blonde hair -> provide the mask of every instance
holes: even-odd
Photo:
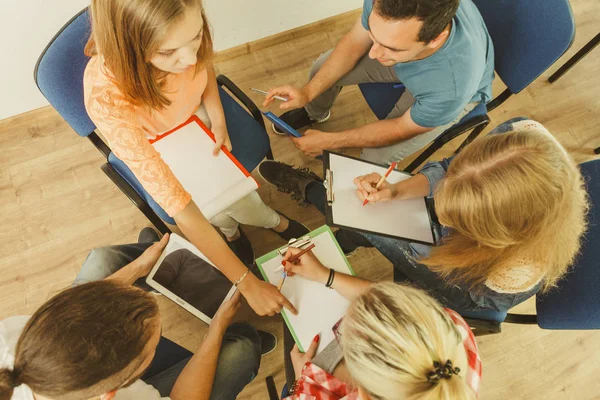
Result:
[[[341,345],[347,369],[357,384],[375,400],[413,399],[452,400],[474,399],[476,395],[467,384],[464,378],[468,369],[467,357],[460,332],[446,311],[431,297],[421,290],[398,284],[389,282],[376,284],[352,303],[343,321]],[[434,371],[434,362],[446,363],[447,359],[460,370],[459,374],[431,383],[427,377]]]
[[[101,54],[108,69],[114,77],[115,84],[131,103],[152,109],[160,109],[171,104],[162,91],[166,73],[155,68],[149,61],[170,27],[182,19],[186,9],[196,7],[200,9],[204,23],[202,41],[197,54],[196,74],[202,70],[207,61],[211,59],[213,50],[210,29],[200,0],[92,0],[90,7],[92,34],[85,48],[86,55],[91,56]]]
[[[440,221],[453,230],[440,246],[434,247],[430,257],[418,260],[453,283],[466,283],[473,285],[484,282],[490,275],[521,262],[538,266],[544,273],[543,292],[552,287],[566,272],[579,251],[581,237],[585,230],[588,205],[584,182],[577,165],[560,144],[546,130],[530,128],[512,132],[481,137],[465,148],[451,163],[444,179],[435,192],[435,208]]]

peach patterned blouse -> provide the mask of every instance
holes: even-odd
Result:
[[[154,137],[173,128],[186,121],[199,107],[207,82],[207,73],[206,68],[196,75],[193,67],[180,74],[168,74],[165,89],[166,96],[172,104],[161,110],[147,110],[131,104],[117,87],[103,63],[101,56],[93,56],[89,62],[84,73],[84,100],[86,109],[91,119],[107,141],[114,154],[127,165],[153,199],[166,211],[169,216],[174,216],[186,207],[192,197],[182,186],[160,155],[148,141]]]

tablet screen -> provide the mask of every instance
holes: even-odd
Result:
[[[193,307],[212,319],[220,305],[224,301],[232,287],[231,282],[218,270],[206,261],[196,255],[186,248],[177,248],[177,243],[171,243],[171,248],[158,267],[152,278],[156,282]]]

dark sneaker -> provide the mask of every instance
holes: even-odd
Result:
[[[265,160],[258,166],[258,171],[264,180],[272,185],[276,186],[279,192],[290,194],[293,200],[297,201],[299,205],[306,207],[310,204],[306,200],[305,192],[307,185],[315,181],[322,182],[322,179],[312,172],[307,168],[297,168],[277,161]]]
[[[331,117],[331,112],[328,112],[327,116],[323,118],[318,120],[312,119],[304,108],[299,108],[283,113],[279,118],[281,119],[293,128],[299,130],[303,128],[308,127],[316,123],[321,123],[326,121]],[[280,127],[275,124],[272,124],[272,128],[275,133],[279,135],[287,135]]]
[[[291,239],[297,239],[302,237],[309,233],[310,231],[305,225],[288,217],[283,214],[278,212],[279,214],[288,219],[289,223],[288,228],[282,232],[278,232],[273,229],[270,229],[276,233],[287,242]]]
[[[269,354],[275,350],[277,343],[277,338],[273,334],[264,331],[258,330],[258,334],[261,340],[261,356],[265,356],[265,355]]]
[[[233,241],[227,241],[227,243],[230,248],[243,263],[247,266],[251,266],[254,262],[255,258],[253,249],[251,244],[249,240],[241,228],[238,228],[240,233],[240,237]]]
[[[355,254],[358,249],[364,247],[374,247],[365,237],[360,234],[356,232],[340,229],[334,233],[334,236],[340,246],[346,257],[350,257]]]
[[[145,227],[139,232],[138,236],[137,243],[152,243],[156,242],[160,240],[160,237],[158,233],[154,228],[150,227]]]

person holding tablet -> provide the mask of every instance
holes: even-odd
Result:
[[[477,346],[470,328],[458,313],[441,307],[434,299],[421,290],[404,285],[392,283],[373,283],[354,276],[336,272],[331,287],[352,302],[335,333],[339,344],[335,341],[314,357],[319,343],[318,335],[304,355],[295,345],[285,363],[292,365],[294,377],[286,400],[292,400],[308,398],[337,400],[370,399],[382,400],[423,398],[441,400],[474,399],[478,397],[482,371]],[[289,272],[325,285],[329,278],[329,270],[310,252],[300,257],[297,263],[289,263],[285,266]],[[288,258],[300,250],[291,248],[283,259]],[[342,360],[338,363],[331,363],[332,359]]]
[[[460,310],[492,310],[505,311],[539,292],[551,289],[568,270],[578,252],[582,235],[586,228],[587,196],[579,169],[567,152],[540,123],[518,117],[501,125],[490,135],[478,138],[451,159],[426,164],[416,175],[395,185],[386,183],[378,191],[374,187],[380,176],[376,174],[356,178],[358,201],[366,199],[373,203],[427,196],[433,198],[437,221],[433,225],[436,244],[431,246],[370,234],[360,234],[348,231],[338,231],[336,237],[347,254],[360,246],[374,246],[394,265],[396,279],[409,281],[425,289],[446,306]],[[281,163],[265,162],[258,168],[264,179],[296,197],[314,204],[323,212],[325,208],[325,189],[310,172],[298,170]]]
[[[105,271],[116,271],[104,280],[90,282],[102,269],[83,269],[74,286],[56,295],[43,305],[30,317],[22,316],[8,318],[0,322],[0,398],[8,400],[95,399],[147,400],[160,399],[234,399],[256,375],[260,366],[261,337],[251,325],[240,323],[230,324],[240,305],[241,296],[238,292],[233,298],[223,303],[213,318],[206,335],[193,356],[180,360],[169,368],[150,376],[146,374],[154,360],[172,357],[159,343],[161,336],[161,318],[158,305],[153,295],[131,285],[150,271],[168,241],[168,234],[159,243],[139,243],[140,256],[125,265],[104,264]],[[152,233],[147,230],[140,240],[154,239]],[[119,252],[115,250],[113,260],[119,259]],[[93,252],[88,262],[95,261]]]
[[[235,283],[252,308],[260,315],[273,315],[284,306],[293,310],[291,303],[277,291],[275,287],[258,279],[235,257],[234,253],[247,265],[254,263],[254,253],[248,239],[239,228],[240,223],[270,228],[286,240],[304,235],[308,230],[304,225],[288,219],[264,204],[255,191],[208,221],[148,140],[179,125],[196,113],[215,134],[216,142],[214,153],[218,153],[221,146],[231,149],[223,108],[221,103],[212,62],[212,41],[208,23],[200,0],[133,0],[92,0],[90,10],[92,33],[85,52],[91,57],[84,74],[84,93],[85,105],[90,117],[109,144],[115,155],[127,165],[153,199],[174,219],[184,235],[224,273],[230,281]],[[227,239],[227,245],[210,224],[217,226]]]

